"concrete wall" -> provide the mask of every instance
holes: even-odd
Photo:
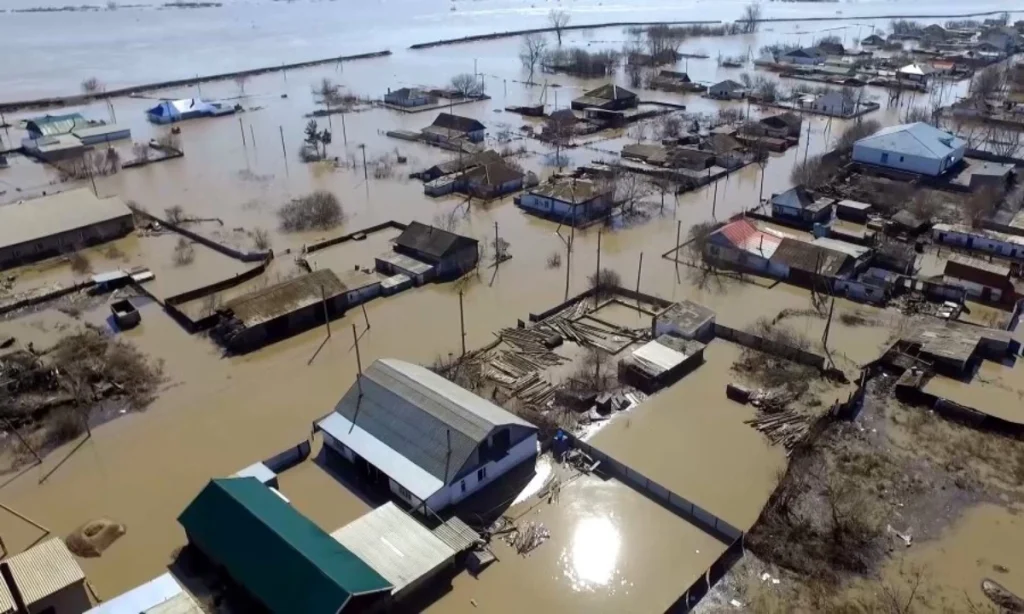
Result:
[[[943,275],[943,282],[963,288],[968,297],[981,298],[987,289],[990,294],[985,299],[997,302],[1002,298],[1002,291],[1000,288],[990,287],[970,280],[962,279],[947,275]]]
[[[874,285],[868,284],[855,280],[835,279],[833,285],[833,290],[836,295],[841,296],[845,296],[851,299],[878,304],[884,303],[887,299],[887,292],[881,287]]]
[[[84,581],[82,581],[61,590],[35,603],[28,607],[29,614],[79,614],[91,608],[91,602]]]
[[[778,343],[747,332],[734,329],[716,322],[715,327],[716,336],[750,348],[768,353],[819,369],[824,368],[825,358],[815,353]]]
[[[957,246],[972,250],[1015,258],[1024,259],[1024,244],[1019,244],[1008,242],[996,237],[991,237],[980,234],[971,234],[955,231],[943,231],[933,227],[932,237],[935,242],[944,244]]]

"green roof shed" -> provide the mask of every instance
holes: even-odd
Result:
[[[215,563],[225,569],[232,579],[274,613],[335,614],[359,603],[369,603],[390,595],[392,585],[360,559],[254,477],[212,479],[178,518],[191,543]]]

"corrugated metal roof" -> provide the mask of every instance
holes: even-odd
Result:
[[[177,519],[191,541],[218,565],[223,567],[229,576],[275,614],[336,614],[353,595],[390,592],[391,586],[385,579],[255,478],[212,479]]]
[[[457,552],[462,552],[471,548],[481,539],[479,534],[457,516],[453,516],[448,520],[434,529],[433,533],[450,547]]]
[[[426,256],[439,260],[464,247],[477,244],[477,240],[414,221],[408,225],[395,241],[396,245],[419,252]]]
[[[770,259],[782,240],[781,236],[766,232],[760,229],[747,219],[741,218],[722,227],[718,232],[737,248],[766,259]]]
[[[80,113],[73,113],[61,115],[46,115],[30,119],[26,124],[26,129],[31,133],[39,134],[45,136],[52,136],[64,134],[69,134],[77,128],[85,128],[89,126],[88,122]]]
[[[965,146],[965,142],[952,134],[923,122],[916,122],[883,128],[875,133],[856,142],[855,146],[863,146],[894,153],[932,158],[944,158],[955,150]]]
[[[829,277],[834,276],[839,273],[850,258],[846,253],[836,251],[795,239],[786,238],[782,240],[771,259],[773,263],[783,264],[793,270]]]
[[[200,605],[191,595],[185,592],[184,591],[164,602],[145,610],[144,614],[205,614],[205,610]]]
[[[335,408],[335,412],[354,422],[389,448],[396,451],[431,475],[450,484],[477,447],[498,426],[513,426],[535,430],[533,425],[469,391],[420,366],[394,359],[377,359],[365,372],[358,382],[351,387]]]
[[[399,593],[407,586],[453,559],[456,552],[417,521],[392,503],[388,503],[364,515],[330,534],[333,538],[356,555],[394,586],[393,593]]]
[[[45,237],[71,231],[131,215],[131,211],[119,197],[99,199],[86,187],[12,204],[0,206],[0,248],[36,241]]]
[[[240,470],[231,476],[239,478],[246,477],[251,477],[255,478],[265,485],[277,478],[277,474],[268,467],[262,462],[257,462]]]
[[[410,273],[414,275],[419,275],[429,273],[434,267],[408,256],[392,251],[388,251],[376,257],[381,260]]]
[[[633,358],[644,364],[645,369],[655,374],[659,374],[668,371],[684,362],[688,357],[681,352],[661,344],[656,340],[652,340],[636,350],[632,353]]]
[[[819,237],[812,240],[811,244],[833,251],[844,253],[855,259],[859,258],[871,251],[871,248],[826,237]]]
[[[597,197],[610,192],[612,188],[605,186],[601,186],[591,180],[573,179],[565,179],[557,181],[544,183],[530,190],[531,194],[548,198],[571,204],[583,205]]]
[[[180,595],[190,597],[182,588],[172,574],[166,573],[111,599],[87,611],[86,614],[152,614],[154,608],[166,602],[174,600]],[[192,614],[188,609],[181,614]],[[166,612],[162,614],[171,614]]]
[[[229,301],[224,304],[223,309],[230,312],[247,327],[255,326],[343,294],[347,291],[345,286],[331,269],[322,269],[275,284]]]
[[[4,614],[9,614],[15,610],[16,605],[10,592],[6,584],[6,582],[0,581],[0,611]]]
[[[318,423],[319,428],[343,444],[404,488],[423,502],[444,487],[444,481],[432,475],[400,452],[382,442],[360,426],[355,425],[346,417],[336,412],[329,415]]]
[[[16,583],[26,604],[31,605],[85,579],[84,573],[61,538],[53,538],[26,551],[8,558],[8,562],[12,576]]]

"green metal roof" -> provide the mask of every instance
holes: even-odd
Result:
[[[224,567],[233,579],[274,613],[335,614],[354,596],[392,590],[392,585],[349,550],[344,547],[254,477],[213,479],[177,518],[193,543],[218,564]]]
[[[38,133],[43,136],[51,136],[70,133],[76,129],[90,127],[88,122],[80,113],[70,113],[72,114],[54,115],[46,115],[33,118],[26,123],[26,129],[30,132]]]

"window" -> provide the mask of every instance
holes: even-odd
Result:
[[[407,489],[400,485],[396,484],[398,493],[402,497],[408,500],[411,496],[411,493]]]
[[[466,485],[464,480],[462,480],[461,483],[461,492],[464,493],[466,492]]]
[[[882,152],[880,162],[882,163],[886,163],[888,162],[889,154],[886,152]]]
[[[477,477],[478,481],[482,481],[486,479],[486,467],[481,467],[477,472]]]
[[[904,156],[900,156],[899,160],[900,162],[904,162]]]

